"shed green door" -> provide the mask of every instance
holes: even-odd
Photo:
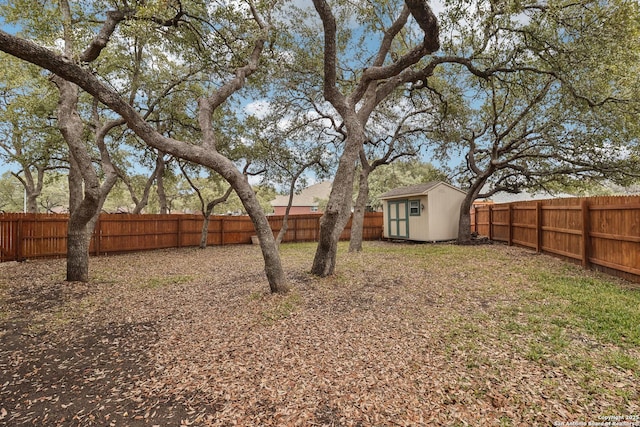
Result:
[[[396,201],[388,201],[388,223],[389,237],[394,238],[409,238],[408,205],[408,200],[400,200]]]

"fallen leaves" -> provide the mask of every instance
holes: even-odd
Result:
[[[638,412],[637,372],[622,356],[616,358],[627,370],[597,364],[596,352],[615,350],[576,332],[566,336],[582,337],[552,354],[543,344],[555,337],[531,329],[517,292],[528,285],[517,270],[506,276],[500,271],[525,257],[518,249],[495,246],[465,248],[465,259],[439,246],[414,246],[410,256],[397,249],[404,246],[369,242],[362,254],[341,254],[337,275],[319,280],[306,274],[313,255],[312,246],[283,246],[283,256],[293,289],[289,295],[268,295],[258,248],[246,246],[169,250],[92,259],[92,283],[87,285],[50,282],[64,263],[53,260],[5,267],[6,280],[0,282],[3,317],[0,356],[0,425],[162,426],[275,425],[281,426],[466,425],[547,425],[555,421],[594,419],[605,412]],[[592,364],[587,370],[577,366],[576,360]]]

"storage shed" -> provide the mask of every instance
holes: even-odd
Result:
[[[460,207],[466,193],[444,182],[431,182],[393,189],[380,197],[383,207],[383,237],[393,239],[403,239],[417,241],[438,241],[449,240],[457,238]]]

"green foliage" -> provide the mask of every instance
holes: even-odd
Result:
[[[54,172],[49,172],[45,174],[43,189],[38,199],[40,211],[46,213],[50,213],[55,209],[65,211],[68,209],[68,184],[66,175]],[[23,212],[24,206],[24,189],[16,178],[7,171],[0,178],[0,210],[8,212]]]
[[[9,172],[5,172],[0,178],[0,212],[23,212],[23,203],[24,191],[18,180],[13,177]]]
[[[58,99],[56,90],[39,68],[0,52],[0,60],[4,65],[0,71],[0,158],[9,164],[24,177],[25,173],[35,173],[37,168],[52,168],[60,164],[59,160],[53,160],[65,156],[64,144],[55,122],[55,111]]]
[[[640,27],[640,11],[637,2],[619,1],[608,2],[588,1],[569,3],[554,0],[539,8],[522,1],[494,3],[479,0],[474,2],[449,1],[441,22],[444,50],[470,60],[480,73],[467,73],[467,67],[454,61],[439,68],[436,85],[446,103],[447,120],[455,125],[429,132],[437,147],[433,151],[437,159],[448,161],[456,156],[469,159],[457,168],[458,181],[465,187],[484,186],[490,190],[496,188],[590,192],[599,182],[608,181],[627,185],[638,177],[637,147],[640,136],[637,125],[637,68],[640,61],[640,49],[636,43]],[[541,89],[553,79],[546,92]]]
[[[400,161],[378,168],[372,172],[369,178],[370,193],[369,204],[375,210],[379,210],[382,204],[379,198],[382,194],[394,188],[433,181],[437,181],[450,182],[446,174],[429,163],[424,163],[417,160],[412,160],[408,161]]]
[[[628,184],[631,178],[620,173],[639,170],[638,74],[640,22],[637,2],[619,0],[604,2],[588,0],[577,2],[549,1],[541,8],[528,1],[512,0],[503,2],[448,0],[440,17],[442,56],[469,60],[480,73],[497,69],[509,71],[490,78],[474,76],[459,62],[439,64],[430,78],[401,86],[371,114],[367,132],[373,144],[366,146],[369,158],[378,157],[397,129],[405,136],[397,141],[397,151],[416,154],[426,142],[435,163],[460,159],[467,152],[466,135],[490,130],[504,140],[508,125],[550,74],[559,78],[549,97],[530,115],[532,119],[514,130],[520,136],[537,121],[549,124],[534,137],[545,144],[545,149],[524,146],[517,155],[532,154],[532,161],[516,160],[504,175],[494,175],[494,181],[510,186],[591,192],[602,178]],[[246,58],[260,29],[250,16],[247,2],[215,3],[192,0],[180,1],[154,0],[135,3],[135,18],[124,20],[97,61],[90,65],[93,72],[112,85],[164,135],[196,144],[202,139],[197,120],[197,99],[220,86]],[[238,165],[250,160],[255,169],[265,169],[265,181],[281,186],[291,181],[295,170],[317,156],[324,164],[312,167],[315,175],[330,175],[343,140],[335,114],[322,99],[323,49],[316,12],[311,5],[265,2],[255,3],[272,30],[259,72],[251,77],[243,100],[216,110],[213,119],[218,150]],[[66,154],[53,117],[57,100],[55,89],[41,70],[1,54],[0,89],[5,99],[0,115],[0,144],[12,141],[11,154],[0,153],[4,160],[22,168],[43,163],[58,167]],[[338,87],[346,93],[353,89],[375,55],[376,43],[396,17],[400,2],[332,2],[338,24]],[[0,5],[0,15],[5,22],[19,25],[23,35],[56,50],[63,30],[59,2],[15,0]],[[115,164],[130,177],[137,192],[145,186],[144,169],[152,169],[157,153],[141,148],[145,145],[129,131],[117,130],[106,139]],[[447,180],[443,173],[405,161],[399,165],[379,168],[371,175],[370,206],[380,207],[379,194],[395,187],[433,180]],[[105,11],[122,2],[86,1],[72,3],[74,56],[78,55],[99,30]],[[199,211],[199,201],[174,171],[167,171],[167,187],[175,210]],[[407,52],[421,37],[413,19],[393,41],[385,65]],[[601,169],[602,173],[565,175],[557,159],[561,155]],[[262,98],[270,111],[269,117],[245,117],[240,112],[246,102]],[[92,99],[84,94],[79,110],[87,126],[87,145],[92,146]],[[109,212],[130,204],[124,186],[118,185],[104,207]],[[220,194],[222,189],[203,173],[198,179],[209,198]],[[235,194],[216,213],[244,210]],[[467,185],[472,174],[462,164],[459,181]],[[268,192],[261,189],[263,210],[270,211]],[[147,212],[157,211],[158,201],[153,191]],[[178,25],[170,25],[180,6],[185,13]],[[98,106],[101,121],[116,117]],[[523,178],[522,171],[535,171],[539,176]],[[429,65],[430,58],[424,58],[415,69]],[[494,151],[514,144],[515,137]],[[408,114],[424,111],[403,123]],[[478,162],[492,163],[486,154]],[[487,145],[473,148],[490,152]],[[21,208],[11,200],[11,210]],[[606,98],[617,101],[600,105]]]

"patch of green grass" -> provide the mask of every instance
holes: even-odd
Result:
[[[271,324],[283,319],[289,318],[299,307],[303,301],[301,296],[295,291],[292,291],[287,294],[282,296],[274,296],[270,297],[273,298],[271,307],[263,310],[262,315],[268,324]]]
[[[640,346],[640,292],[622,288],[614,283],[589,277],[555,275],[547,272],[539,272],[533,277],[534,283],[542,289],[549,295],[560,299],[566,303],[562,304],[555,303],[546,308],[547,312],[555,310],[557,315],[553,318],[555,323],[584,330],[592,335],[604,340],[618,345],[629,346]]]
[[[401,255],[426,259],[438,256],[459,256],[466,251],[465,247],[450,244],[436,243],[416,243],[408,242],[406,243],[400,243],[384,245],[369,245],[364,247],[364,251],[368,253],[392,254]]]
[[[524,333],[528,330],[526,324],[523,324],[512,319],[508,319],[504,325],[504,329],[510,333],[515,334],[520,334]]]
[[[265,293],[263,292],[253,291],[249,296],[249,301],[258,301],[265,297]]]
[[[177,285],[188,283],[194,279],[188,275],[171,275],[173,276],[152,277],[147,280],[140,285],[143,289],[156,289],[168,286]]]
[[[541,363],[546,357],[546,348],[542,344],[537,342],[529,343],[528,350],[525,355],[526,359],[537,363]]]
[[[623,403],[618,409],[619,413],[624,413],[629,404],[637,402],[639,397],[637,392],[628,388],[617,388],[614,393],[619,396],[623,399]]]
[[[499,425],[502,427],[506,427],[513,426],[513,422],[512,419],[506,416],[501,416],[499,420]]]
[[[90,281],[94,283],[107,284],[114,284],[118,283],[118,279],[114,279],[112,272],[98,271],[90,271],[90,277],[91,277]]]
[[[570,361],[568,366],[570,370],[575,371],[580,371],[585,373],[589,373],[593,372],[594,368],[593,363],[591,358],[579,355],[573,355]]]
[[[619,350],[615,350],[606,355],[606,363],[619,369],[626,370],[631,370],[637,372],[640,370],[640,361],[636,358],[632,356],[628,353],[624,351]]]

